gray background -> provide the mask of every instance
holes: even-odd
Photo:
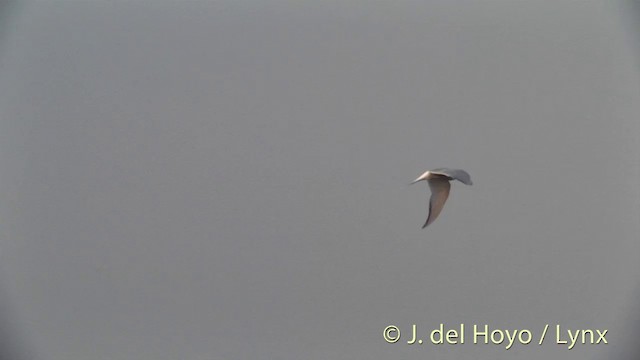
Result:
[[[236,359],[510,359],[629,357],[638,331],[639,222],[640,202],[638,152],[640,97],[635,19],[627,2],[555,1],[107,1],[29,1],[3,7],[0,42],[0,255],[3,346],[6,358],[203,360]],[[489,324],[492,328],[530,329],[536,337],[546,323],[571,328],[609,329],[607,346],[578,346],[569,352],[549,336],[543,346],[431,345],[386,344],[381,330],[392,323],[407,331],[414,322],[425,332],[441,324]],[[426,184],[407,185],[424,170],[442,166],[465,168],[473,176],[472,188],[456,182],[441,218],[423,231],[429,193]]]

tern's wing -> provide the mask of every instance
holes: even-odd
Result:
[[[434,174],[443,175],[448,177],[459,181],[467,185],[473,185],[469,174],[465,171],[461,169],[453,169],[442,168],[429,171]]]
[[[447,199],[449,195],[450,187],[449,180],[443,177],[438,177],[427,181],[431,190],[431,196],[429,206],[429,212],[428,217],[423,227],[424,228],[433,222],[438,216],[442,210]]]

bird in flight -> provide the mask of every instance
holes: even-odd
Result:
[[[449,195],[451,185],[450,184],[450,180],[457,180],[467,185],[473,185],[470,176],[465,170],[458,169],[439,168],[427,171],[414,180],[411,184],[424,180],[428,182],[431,191],[431,195],[429,205],[429,213],[426,221],[422,228],[424,228],[433,222],[440,214]]]

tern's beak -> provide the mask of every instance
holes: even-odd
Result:
[[[410,185],[418,182],[424,180],[426,180],[430,174],[427,170],[427,172],[423,174],[412,182]]]

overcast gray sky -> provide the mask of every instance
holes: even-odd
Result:
[[[12,333],[24,358],[61,360],[386,359],[577,359],[625,356],[638,333],[630,319],[638,319],[640,202],[638,149],[640,92],[634,16],[625,16],[619,3],[600,1],[164,1],[28,1],[3,9],[0,43],[0,272],[4,332]],[[506,350],[503,345],[406,345],[412,323],[425,333],[441,324],[531,330],[535,341]],[[450,199],[436,222],[423,231],[430,193],[426,184],[407,185],[427,168],[460,167],[472,174],[473,187],[454,182]],[[572,329],[608,329],[608,345],[555,345],[551,334],[542,346],[535,345],[545,324]],[[398,344],[385,343],[381,332],[391,323],[406,331]]]

